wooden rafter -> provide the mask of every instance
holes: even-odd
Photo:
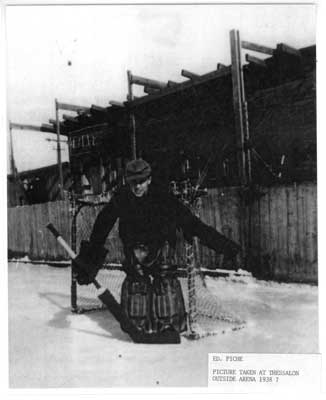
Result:
[[[221,64],[223,63],[218,63],[217,66],[217,70],[219,71],[227,67],[225,66],[227,65]]]
[[[182,69],[181,74],[182,76],[187,78],[191,80],[195,80],[199,78],[200,76],[201,75],[196,74],[184,69]]]
[[[62,116],[65,121],[68,121],[74,123],[78,123],[78,120],[74,117],[66,114],[62,114],[64,115]]]
[[[155,94],[159,92],[159,89],[156,89],[149,86],[145,86],[144,88],[144,92],[148,94]]]
[[[90,110],[91,114],[93,112],[107,114],[107,109],[104,107],[103,107],[96,105],[92,104]]]
[[[169,80],[168,79],[167,86],[170,87],[177,85],[179,83]]]
[[[246,41],[241,41],[241,47],[244,49],[250,50],[261,53],[272,55],[274,54],[274,49],[269,47]]]
[[[87,107],[76,105],[69,104],[65,103],[62,103],[58,102],[57,105],[58,109],[63,110],[67,110],[77,112],[81,112],[79,111],[85,112],[89,112],[89,108]]]
[[[151,79],[149,79],[134,75],[131,75],[131,83],[139,85],[153,88],[160,89],[167,87],[167,83]]]
[[[36,131],[41,131],[41,126],[31,125],[27,124],[11,123],[10,124],[10,128],[13,129],[27,130]]]
[[[124,107],[124,104],[121,102],[116,101],[112,100],[110,102],[109,100],[109,104],[112,106],[117,107]]]
[[[301,58],[301,54],[300,51],[290,46],[283,43],[279,43],[281,44],[277,44],[277,51],[284,53]]]
[[[262,67],[266,68],[267,66],[265,61],[264,60],[254,56],[247,54],[246,53],[245,58],[246,61],[256,65]]]
[[[231,67],[229,66],[219,71],[216,70],[200,76],[197,80],[190,80],[183,82],[179,83],[175,86],[167,87],[163,89],[158,93],[150,96],[144,96],[139,98],[132,101],[132,106],[135,106],[146,103],[148,102],[171,94],[180,92],[188,88],[199,85],[214,79],[227,76],[231,74]]]
[[[46,124],[42,124],[41,127],[41,131],[44,132],[48,132],[55,133],[56,131],[54,126],[52,125]]]

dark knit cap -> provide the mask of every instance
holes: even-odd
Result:
[[[151,174],[151,168],[149,164],[145,161],[142,159],[131,160],[126,166],[126,169],[125,176],[127,183],[130,183],[134,181],[138,181],[147,179]]]

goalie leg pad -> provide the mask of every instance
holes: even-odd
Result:
[[[157,276],[153,282],[153,293],[152,304],[155,318],[157,322],[158,330],[164,329],[165,327],[170,325],[178,332],[184,332],[187,328],[187,322],[184,299],[180,283],[176,277],[172,276]]]
[[[121,304],[122,308],[127,316],[133,324],[139,331],[146,332],[151,329],[150,316],[150,309],[151,287],[149,280],[145,278],[140,277],[136,279],[127,275],[122,285],[121,292]]]

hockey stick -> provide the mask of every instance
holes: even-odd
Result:
[[[142,343],[161,344],[165,343],[176,344],[180,343],[180,336],[178,332],[174,331],[151,333],[144,333],[137,328],[128,317],[127,314],[108,289],[102,288],[99,282],[94,278],[92,281],[97,290],[97,296],[108,309],[114,317],[120,324],[122,329],[126,332],[135,343]],[[72,260],[76,259],[77,255],[59,233],[52,223],[48,223],[46,227],[53,234],[57,241],[66,251]],[[75,262],[76,266],[86,272],[81,265]]]

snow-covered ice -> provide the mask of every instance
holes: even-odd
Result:
[[[70,269],[24,263],[10,262],[9,268],[9,359],[10,387],[18,388],[117,387],[207,386],[207,376],[208,352],[304,353],[318,353],[318,290],[317,286],[259,281],[248,275],[237,277],[207,279],[208,287],[223,299],[223,307],[247,321],[244,329],[192,341],[183,337],[181,345],[149,345],[132,343],[127,335],[123,333],[108,311],[102,311],[85,314],[71,314],[70,309]]]

